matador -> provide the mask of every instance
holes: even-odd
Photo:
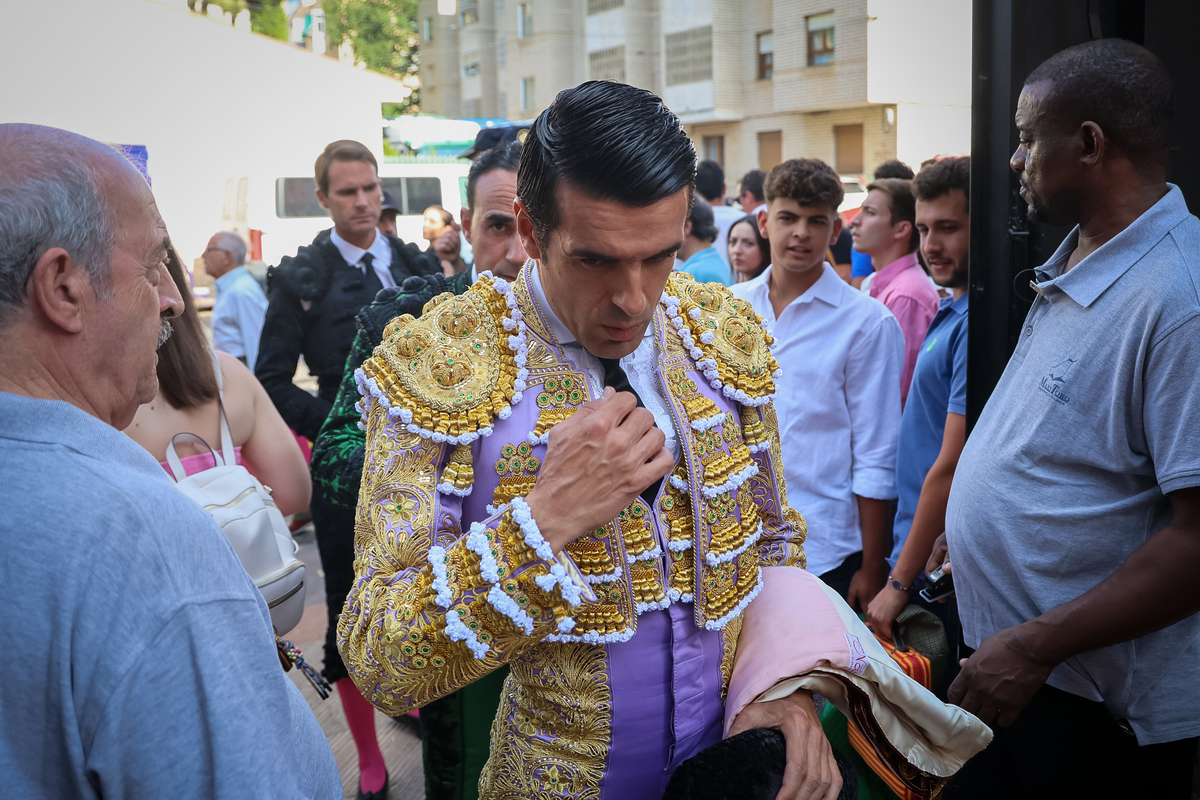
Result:
[[[397,715],[510,665],[479,790],[481,798],[658,798],[677,765],[729,733],[726,700],[747,608],[777,571],[803,576],[805,522],[787,503],[773,397],[778,368],[759,315],[719,284],[702,284],[671,268],[691,199],[696,156],[677,119],[649,91],[596,81],[562,93],[529,130],[518,174],[517,225],[530,259],[513,283],[483,275],[466,293],[432,298],[420,318],[398,317],[357,373],[366,443],[356,525],[356,581],[339,621],[339,645],[356,683],[376,707]],[[787,736],[817,744],[799,773],[820,791],[787,796],[835,797],[841,781],[804,687],[779,700],[745,704],[743,726],[781,728]]]

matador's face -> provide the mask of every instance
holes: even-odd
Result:
[[[556,315],[591,354],[604,358],[619,358],[634,351],[645,334],[672,270],[676,253],[682,244],[684,224],[688,215],[688,192],[684,190],[646,207],[631,207],[616,201],[596,199],[568,184],[560,183],[556,189],[560,222],[549,232],[545,249],[538,244],[524,204],[518,201],[518,228],[525,249],[538,263],[539,274],[546,297]]]

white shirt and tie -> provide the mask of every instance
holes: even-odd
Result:
[[[619,362],[629,381],[647,410],[654,416],[657,427],[663,431],[666,440],[664,446],[677,459],[680,453],[679,439],[664,391],[658,380],[657,373],[659,358],[653,321],[647,328],[640,343],[633,353],[621,358]],[[604,369],[598,357],[588,351],[557,316],[546,298],[535,262],[529,262],[531,283],[539,308],[544,312],[552,333],[576,366],[582,369],[588,378],[593,397],[599,397],[604,389]]]
[[[393,258],[392,250],[386,236],[376,230],[374,239],[370,247],[365,250],[344,240],[334,228],[330,237],[332,242],[349,266],[360,268],[366,276],[366,264],[370,264],[381,283],[383,288],[390,288],[397,285],[390,271]],[[364,260],[364,256],[369,254],[372,258]]]

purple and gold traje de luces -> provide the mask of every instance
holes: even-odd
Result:
[[[493,731],[491,755],[480,782],[481,797],[657,798],[677,764],[721,738],[723,706],[744,609],[761,587],[761,566],[804,566],[805,521],[787,505],[772,396],[777,367],[760,317],[723,287],[674,272],[653,318],[660,383],[681,442],[681,455],[650,508],[640,497],[614,520],[567,546],[558,558],[542,538],[523,498],[535,485],[551,429],[594,396],[584,371],[556,341],[544,310],[537,307],[528,264],[513,284],[484,275],[465,295],[435,297],[417,321],[405,315],[388,324],[383,342],[357,373],[367,440],[356,526],[356,582],[339,621],[339,646],[356,683],[378,708],[395,715],[444,695],[507,663],[511,666]]]

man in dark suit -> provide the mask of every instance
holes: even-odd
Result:
[[[375,157],[362,143],[342,139],[329,144],[315,162],[316,196],[333,220],[334,228],[320,232],[312,243],[268,272],[268,302],[255,372],[287,424],[300,435],[315,440],[337,394],[346,360],[356,333],[355,315],[383,289],[397,286],[413,275],[441,274],[441,267],[432,251],[423,254],[413,245],[377,231],[383,198]],[[311,509],[324,575],[330,626],[325,645],[323,676],[331,683],[336,683],[359,754],[361,772],[360,797],[381,798],[386,796],[386,770],[375,738],[373,709],[350,681],[335,644],[336,622],[354,577],[353,558],[354,511],[330,504],[318,487],[313,493]],[[316,397],[292,384],[300,355],[320,387]]]

